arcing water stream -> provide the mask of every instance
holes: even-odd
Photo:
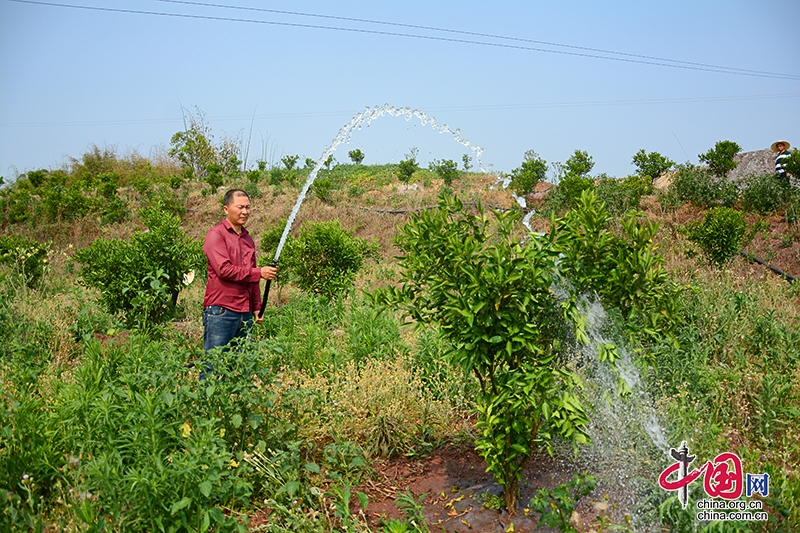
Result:
[[[353,132],[357,129],[361,129],[364,125],[369,126],[372,121],[386,114],[393,116],[402,116],[408,121],[414,117],[418,118],[423,126],[429,124],[435,130],[441,133],[450,133],[456,141],[475,153],[476,161],[481,171],[487,172],[483,166],[480,157],[484,150],[471,144],[468,140],[461,137],[459,129],[452,130],[445,124],[439,125],[434,118],[419,110],[408,107],[399,108],[386,104],[380,107],[368,107],[352,119],[349,123],[342,127],[330,146],[323,152],[307,179],[287,220],[273,259],[273,264],[277,263],[287,238],[300,207],[324,162],[334,153],[338,146],[350,140]]]

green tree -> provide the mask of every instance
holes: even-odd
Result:
[[[281,161],[287,170],[293,170],[295,167],[300,157],[299,155],[286,155],[281,158]]]
[[[180,218],[169,212],[162,202],[158,201],[151,206],[142,210],[141,215],[147,231],[136,231],[129,240],[97,238],[90,246],[76,252],[75,259],[82,264],[80,274],[82,283],[99,291],[101,302],[110,313],[123,313],[128,326],[141,327],[164,322],[174,316],[179,292],[191,281],[183,276],[191,272],[197,275],[206,269],[206,260],[202,250],[202,244],[189,238],[180,227]]]
[[[537,153],[532,150],[528,150],[525,154],[521,166],[511,171],[511,187],[514,192],[520,196],[529,194],[534,191],[537,184],[545,179],[548,168],[547,162],[543,159],[539,157]]]
[[[462,157],[462,162],[464,171],[468,171],[472,168],[471,157],[467,154],[463,154]]]
[[[307,223],[302,226],[298,237],[287,241],[281,260],[282,275],[286,276],[302,290],[309,293],[318,294],[330,300],[342,297],[352,285],[356,275],[363,265],[364,259],[375,253],[375,245],[355,236],[341,225],[338,219],[327,221]],[[272,252],[277,243],[273,233],[266,234],[262,241],[262,247],[266,253]]]
[[[398,164],[398,177],[402,182],[407,183],[410,181],[413,175],[419,168],[419,167],[416,161],[411,159],[407,159],[405,160],[401,160]]]
[[[177,158],[183,165],[188,179],[197,179],[204,180],[207,174],[207,166],[216,162],[216,156],[212,141],[211,129],[206,122],[203,113],[197,108],[197,117],[191,114],[188,115],[188,124],[185,124],[185,130],[175,133],[170,140],[170,146],[169,155]]]
[[[450,187],[454,181],[458,179],[460,175],[457,164],[454,160],[444,159],[446,160],[435,160],[431,162],[429,166],[430,170],[436,173],[444,182],[445,186]]]
[[[723,178],[739,164],[734,160],[734,156],[740,152],[741,148],[737,143],[727,140],[716,142],[714,148],[698,156],[700,161],[706,163],[713,174],[719,178]]]
[[[348,152],[349,157],[354,164],[359,165],[364,161],[365,155],[360,149],[355,149]]]
[[[593,158],[586,151],[577,150],[565,161],[565,171],[567,177],[579,177],[584,178],[588,177],[594,166]]]
[[[577,376],[563,366],[558,356],[568,326],[566,317],[575,318],[575,307],[568,303],[559,304],[552,289],[558,252],[549,236],[532,240],[526,245],[521,244],[515,231],[521,215],[516,212],[497,214],[494,220],[485,214],[480,204],[476,215],[466,212],[460,199],[441,198],[438,210],[427,210],[413,217],[402,229],[397,243],[403,254],[400,260],[400,285],[377,295],[378,300],[393,306],[397,305],[417,322],[438,324],[440,332],[453,343],[452,362],[477,379],[480,391],[476,400],[479,433],[475,448],[487,463],[487,468],[504,487],[505,503],[510,512],[515,513],[522,471],[536,445],[550,449],[550,440],[558,436],[587,443],[585,412],[575,392],[578,382]],[[577,321],[573,320],[576,330],[582,331]]]
[[[672,169],[675,164],[673,161],[657,152],[646,153],[644,149],[640,149],[632,158],[632,163],[637,167],[637,175],[644,177],[645,176],[650,178],[651,183],[664,173]]]

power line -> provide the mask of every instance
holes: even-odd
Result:
[[[462,44],[468,44],[520,50],[541,52],[621,62],[727,74],[734,74],[755,77],[796,80],[800,80],[800,76],[787,74],[769,73],[709,65],[682,63],[670,64],[675,60],[659,60],[637,59],[633,57],[611,57],[581,52],[549,49],[504,43],[498,43],[437,36],[421,35],[375,30],[272,21],[180,13],[172,13],[68,4],[30,0],[8,0],[18,3],[98,11],[206,20],[249,23],[312,29],[321,29],[366,34],[411,38]]]
[[[597,53],[611,54],[654,61],[671,63],[729,71],[733,73],[743,73],[758,74],[768,76],[788,76],[800,79],[800,77],[784,74],[708,64],[622,52],[618,52],[609,50],[529,39],[436,27],[339,16],[317,14],[241,6],[234,6],[185,0],[157,0],[155,1],[166,3],[249,11],[337,20],[427,30],[432,31],[529,43],[580,50]]]
[[[569,107],[598,107],[644,105],[675,104],[702,103],[751,100],[764,100],[800,97],[800,93],[709,97],[699,97],[664,99],[563,102],[529,103],[525,104],[509,104],[438,107],[425,107],[428,113],[475,111],[494,111],[528,109],[571,108]],[[56,126],[67,127],[128,125],[170,123],[181,123],[183,118],[176,118],[86,121],[11,123],[0,123],[0,127],[52,127]],[[294,119],[345,116],[355,116],[360,111],[333,111],[331,112],[309,112],[237,115],[208,117],[215,122],[226,121],[260,119]]]

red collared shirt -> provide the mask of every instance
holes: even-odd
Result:
[[[260,288],[261,271],[256,265],[255,243],[247,230],[243,226],[240,235],[236,233],[226,218],[219,224],[209,230],[204,241],[203,249],[208,261],[208,280],[203,304],[204,308],[213,305],[220,306],[235,312],[247,312],[259,310],[261,305]]]

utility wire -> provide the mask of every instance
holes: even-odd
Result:
[[[68,4],[30,0],[8,0],[18,3],[97,11],[147,15],[217,21],[238,22],[313,29],[322,29],[356,33],[401,37],[465,44],[488,46],[499,48],[533,51],[622,62],[727,74],[734,74],[755,77],[794,80],[800,80],[800,75],[795,75],[772,73],[761,73],[742,70],[734,70],[728,67],[704,66],[678,63],[672,64],[659,60],[636,59],[628,57],[611,57],[581,52],[548,49],[528,46],[480,41],[437,36],[421,35],[375,30],[272,21],[180,13],[172,13]]]
[[[248,11],[317,18],[409,28],[496,39],[552,46],[605,54],[611,54],[660,62],[664,62],[729,71],[733,73],[744,73],[783,77],[788,76],[800,79],[800,77],[784,74],[761,71],[678,60],[616,51],[529,39],[436,27],[418,25],[330,15],[317,14],[241,6],[234,6],[185,0],[155,0],[163,3],[176,4]]]
[[[554,102],[534,104],[511,104],[435,107],[425,107],[429,113],[469,111],[492,111],[526,109],[546,109],[555,108],[620,106],[697,103],[750,100],[790,98],[800,98],[800,93],[741,96],[704,97],[669,99],[629,100],[603,101],[565,102]],[[50,122],[12,123],[0,123],[0,127],[38,127],[71,126],[121,125],[165,123],[181,122],[181,118],[154,118],[150,119],[140,118],[141,119],[121,120]],[[342,116],[353,116],[359,111],[331,111],[329,112],[307,112],[240,115],[209,117],[215,121],[265,119],[273,119],[290,118],[295,119]]]

